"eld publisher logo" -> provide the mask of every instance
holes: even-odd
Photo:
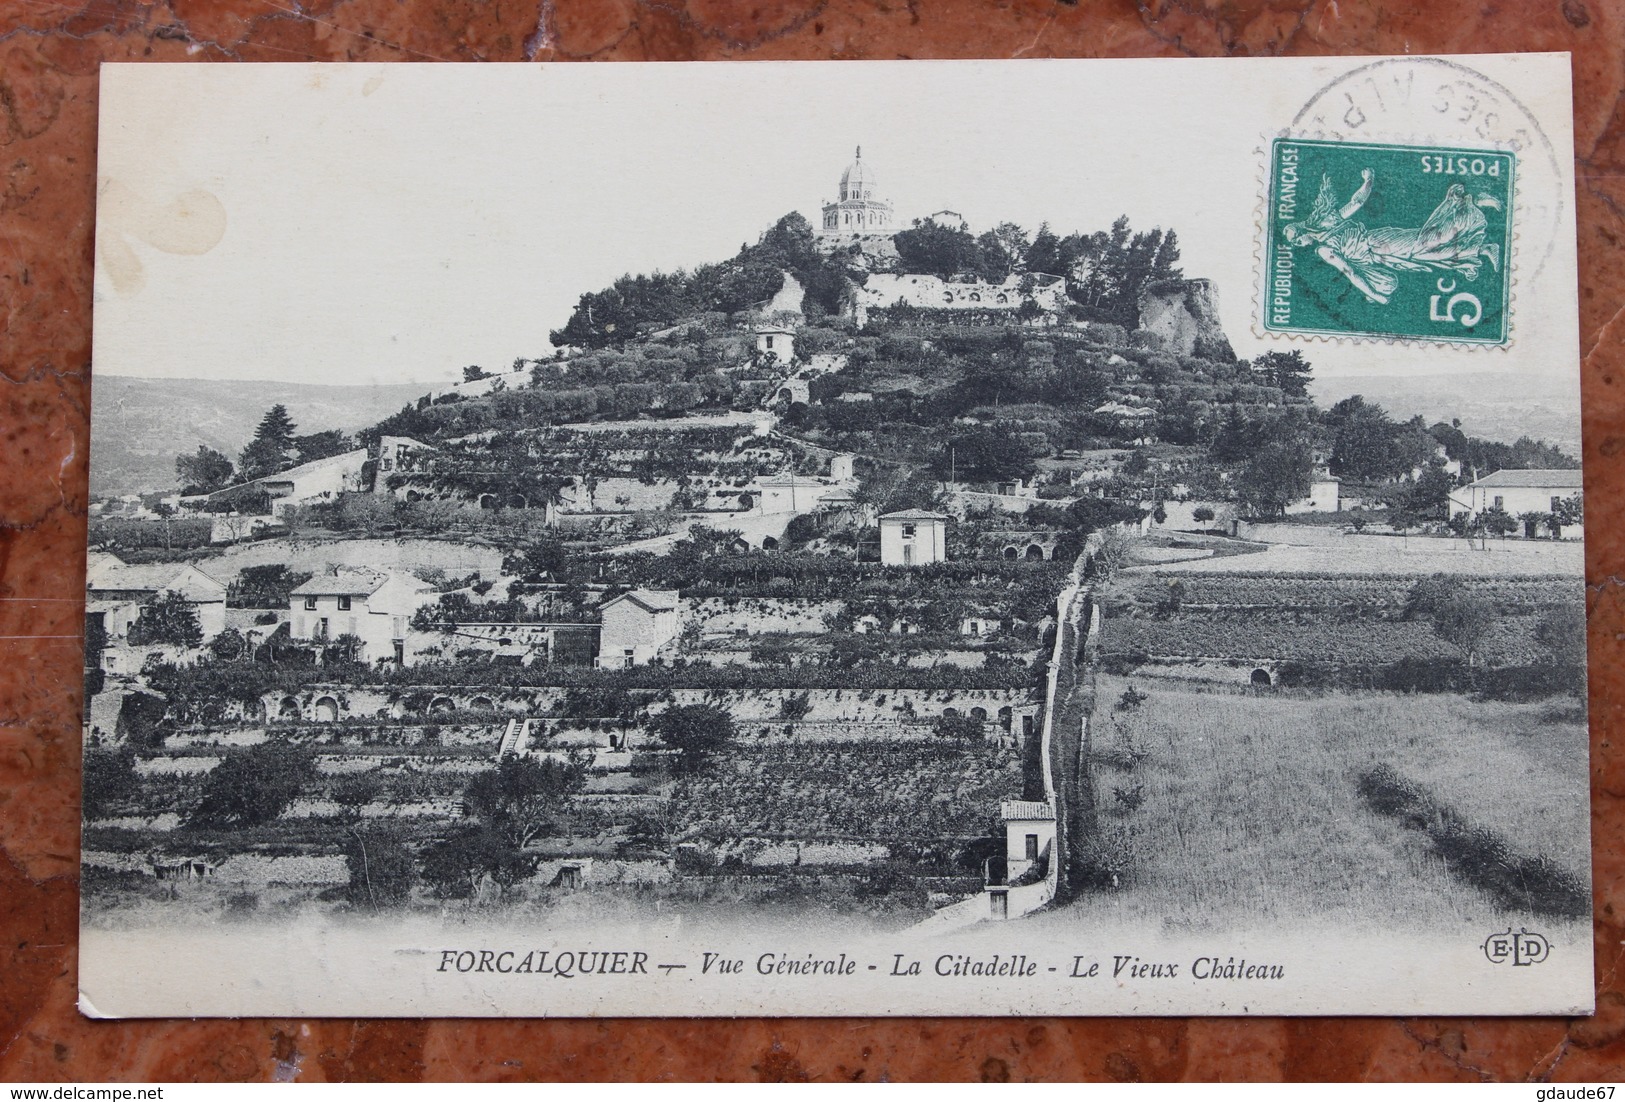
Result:
[[[1510,927],[1506,932],[1492,935],[1483,943],[1482,948],[1488,960],[1495,964],[1510,963],[1516,967],[1528,966],[1544,962],[1550,954],[1550,944],[1543,936],[1520,928],[1518,932],[1513,932]]]

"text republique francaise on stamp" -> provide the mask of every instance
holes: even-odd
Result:
[[[1509,341],[1511,243],[1516,154],[1501,151],[1422,146],[1371,144],[1282,138],[1271,149],[1265,291],[1259,301],[1265,331],[1500,345]]]

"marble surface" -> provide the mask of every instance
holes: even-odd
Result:
[[[0,1080],[250,1080],[531,1079],[826,1080],[1287,1079],[1589,1080],[1625,1078],[1625,984],[1619,976],[1625,927],[1625,757],[1613,742],[1625,727],[1625,618],[1620,577],[1625,437],[1625,2],[1618,0],[1359,2],[1272,0],[562,0],[307,0],[302,4],[184,0],[159,3],[0,0],[0,471],[0,947]],[[97,70],[103,60],[250,62],[300,60],[493,61],[1113,56],[1464,52],[1555,49],[1574,53],[1590,601],[1598,1014],[1582,1019],[1079,1020],[214,1021],[88,1022],[74,1008],[80,607],[85,516]]]

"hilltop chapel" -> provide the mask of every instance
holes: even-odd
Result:
[[[892,204],[887,200],[878,197],[878,179],[872,168],[861,160],[861,145],[856,151],[854,160],[840,176],[837,200],[823,205],[821,235],[825,237],[854,239],[873,236],[889,236],[897,231]]]

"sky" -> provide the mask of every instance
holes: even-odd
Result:
[[[1257,335],[1252,327],[1262,150],[1310,102],[1324,116],[1361,93],[1328,82],[1369,60],[800,63],[693,65],[116,65],[103,68],[94,369],[112,375],[340,383],[452,381],[468,363],[495,369],[549,352],[548,331],[563,325],[579,295],[627,274],[724,260],[791,209],[814,221],[858,144],[902,221],[950,207],[980,230],[1002,221],[1086,232],[1107,228],[1116,216],[1178,231],[1186,275],[1215,281],[1224,325],[1239,355],[1302,346],[1320,375],[1505,371],[1577,379],[1571,199],[1564,208],[1569,82],[1548,56],[1468,59],[1545,126],[1555,156],[1544,188],[1534,155],[1524,178],[1548,203],[1519,217],[1534,226],[1540,273],[1519,283],[1511,351],[1294,341]]]

